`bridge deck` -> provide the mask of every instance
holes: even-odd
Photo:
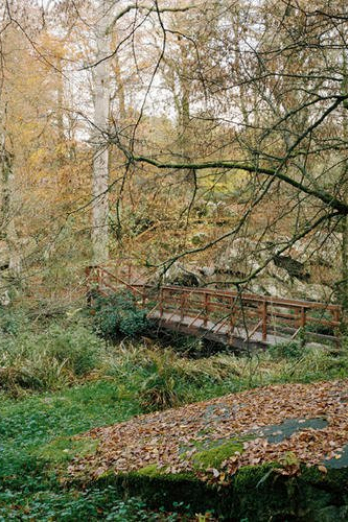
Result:
[[[212,321],[205,322],[203,319],[196,319],[191,316],[182,316],[178,314],[165,313],[161,315],[157,310],[148,314],[148,319],[156,321],[161,328],[180,331],[187,334],[196,335],[206,339],[237,347],[244,347],[248,342],[250,346],[269,346],[283,344],[289,341],[289,337],[283,336],[279,334],[272,334],[268,333],[266,339],[262,339],[262,332],[258,331],[252,332],[247,332],[243,327],[237,327],[231,332],[230,327],[225,324],[216,323]]]

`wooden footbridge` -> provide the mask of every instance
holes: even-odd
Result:
[[[130,269],[122,275],[108,267],[102,266],[96,266],[87,268],[88,295],[90,304],[94,291],[105,296],[127,289],[133,294],[135,305],[147,311],[147,317],[158,329],[166,329],[200,337],[238,348],[266,347],[272,345],[285,343],[295,339],[314,341],[324,343],[330,342],[339,345],[339,329],[341,322],[342,310],[339,305],[268,297],[227,290],[170,285],[162,286],[144,283],[133,277]]]

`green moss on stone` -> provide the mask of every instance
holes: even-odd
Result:
[[[136,475],[153,478],[164,478],[169,481],[192,480],[198,480],[194,473],[177,473],[173,474],[167,472],[167,467],[158,468],[157,464],[155,463],[146,466],[132,473]]]
[[[273,463],[256,466],[247,466],[242,468],[232,477],[229,485],[221,488],[205,483],[193,474],[169,474],[163,469],[159,469],[153,462],[138,471],[116,475],[112,472],[108,472],[96,480],[88,483],[89,487],[101,488],[113,484],[122,496],[139,496],[145,498],[149,506],[156,508],[162,506],[171,511],[176,502],[175,510],[178,510],[178,503],[185,506],[186,512],[188,504],[192,513],[213,510],[220,520],[239,521],[245,519],[261,522],[273,520],[343,522],[347,520],[348,506],[348,469],[328,469],[328,473],[322,473],[316,468],[303,468],[301,474],[291,477],[280,474],[276,469],[280,464]],[[213,449],[220,450],[209,455],[210,451],[202,452],[206,458],[226,456],[225,450],[235,450],[234,446],[225,444]]]
[[[225,443],[213,448],[208,449],[195,454],[193,460],[194,468],[202,470],[212,468],[217,468],[221,466],[222,462],[237,453],[241,454],[243,451],[243,443],[240,441],[230,440]]]
[[[323,473],[319,471],[317,467],[309,467],[311,468],[304,467],[301,476],[304,481],[316,487],[321,488],[332,491],[339,491],[341,495],[344,494],[348,495],[348,468],[336,469],[332,469],[328,468],[327,473]]]
[[[159,469],[156,463],[145,466],[137,471],[137,472],[139,475],[154,476],[160,476],[162,473],[163,475],[163,469]]]

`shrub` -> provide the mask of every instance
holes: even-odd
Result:
[[[195,400],[197,390],[210,388],[215,389],[226,380],[233,383],[239,375],[237,359],[233,356],[221,355],[208,359],[194,360],[181,357],[173,350],[160,348],[155,346],[151,349],[139,346],[135,346],[130,342],[121,344],[109,361],[109,371],[118,381],[123,383],[128,389],[134,389],[143,410],[148,411],[159,410],[178,405],[190,400]]]
[[[21,331],[25,330],[28,326],[29,320],[28,316],[21,310],[10,308],[0,307],[0,334],[8,334],[17,335]]]
[[[145,371],[149,374],[142,383],[141,388],[138,394],[141,406],[145,411],[160,410],[178,405],[184,398],[185,393],[180,385],[185,378],[185,373],[175,365],[175,358],[174,353],[168,350],[161,351],[153,351],[148,354],[148,359],[144,367]]]
[[[94,326],[97,332],[106,337],[111,339],[115,339],[121,336],[125,336],[134,337],[146,331],[148,324],[146,317],[146,311],[137,309],[131,292],[121,292],[107,297],[97,295],[94,301],[92,312],[94,322]]]
[[[57,360],[44,353],[37,353],[31,357],[20,357],[10,366],[0,368],[0,387],[10,392],[13,396],[21,395],[21,390],[29,389],[34,390],[46,390],[63,386],[69,382],[72,378],[71,374],[64,368],[64,364],[59,364]]]
[[[169,371],[162,371],[160,370],[152,375],[146,380],[144,382],[138,395],[141,408],[146,412],[151,411],[162,410],[180,405],[184,400],[184,394],[179,392],[175,375],[170,375]]]

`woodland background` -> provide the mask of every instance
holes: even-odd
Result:
[[[320,1],[310,4],[300,1],[263,2],[229,1],[142,1],[134,3],[119,0],[99,2],[51,1],[45,3],[12,1],[1,7],[1,87],[0,106],[1,162],[2,282],[4,303],[24,290],[34,298],[53,299],[81,292],[85,266],[123,259],[134,265],[158,267],[163,271],[177,261],[188,270],[208,276],[208,282],[223,280],[264,294],[346,302],[347,288],[347,13],[343,1]]]

